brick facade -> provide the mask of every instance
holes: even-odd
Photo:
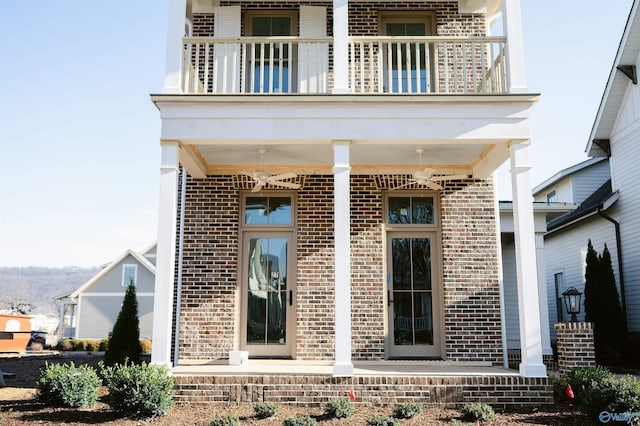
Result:
[[[206,179],[188,181],[185,205],[184,251],[180,308],[180,358],[184,360],[207,360],[226,359],[230,350],[239,347],[239,290],[240,192],[234,187],[232,176],[212,176]],[[499,308],[498,265],[492,182],[488,181],[472,181],[468,183],[451,183],[441,192],[442,294],[444,345],[443,357],[452,361],[474,361],[501,364],[501,334]],[[305,186],[297,191],[296,262],[296,325],[294,358],[301,360],[332,360],[334,355],[333,342],[334,307],[333,276],[333,176],[305,176]],[[386,313],[385,242],[382,192],[376,188],[373,176],[351,176],[352,342],[354,360],[385,360]]]
[[[346,397],[352,388],[357,396],[357,403],[392,405],[396,403],[412,401],[449,407],[458,407],[468,403],[484,402],[496,408],[520,407],[528,405],[534,407],[553,403],[552,385],[547,378],[526,378],[514,376],[465,376],[419,377],[361,376],[350,378],[334,378],[325,376],[249,375],[231,376],[176,376],[176,392],[175,399],[176,403],[207,404],[218,402],[251,403],[260,401],[315,406],[323,405],[333,398]]]
[[[595,349],[593,333],[593,323],[570,322],[568,323],[559,323],[555,324],[557,340],[558,364],[559,373],[563,375],[575,368],[595,365]]]

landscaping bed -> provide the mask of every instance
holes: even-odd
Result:
[[[98,403],[90,408],[71,409],[67,408],[51,408],[37,401],[35,388],[12,388],[0,388],[0,424],[9,426],[18,425],[100,424],[129,426],[147,424],[167,426],[180,425],[208,425],[214,416],[232,414],[239,417],[242,425],[282,425],[283,419],[297,415],[309,415],[316,418],[321,426],[325,425],[364,426],[368,418],[381,414],[392,416],[394,407],[356,404],[356,411],[351,417],[339,419],[325,417],[323,407],[308,407],[280,405],[278,414],[271,418],[259,419],[254,416],[253,407],[247,404],[215,404],[208,406],[192,406],[184,405],[172,407],[166,415],[152,419],[141,420],[123,418],[109,407],[105,402],[108,397],[106,389],[101,389]],[[568,405],[556,405],[538,409],[528,409],[505,413],[498,412],[492,425],[583,425],[591,423],[573,407]],[[420,414],[413,419],[401,420],[402,425],[412,426],[456,424],[474,424],[467,422],[461,422],[461,412],[457,410],[425,406]]]

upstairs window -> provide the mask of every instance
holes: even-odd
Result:
[[[554,191],[549,192],[547,195],[547,202],[549,203],[553,202],[557,202],[557,197],[555,189]]]
[[[123,264],[122,281],[121,286],[126,287],[130,284],[136,285],[137,281],[137,264]]]

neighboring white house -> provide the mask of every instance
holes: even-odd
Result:
[[[628,21],[613,64],[586,148],[587,154],[593,158],[560,172],[534,189],[534,199],[539,200],[567,201],[579,204],[577,209],[548,223],[548,231],[545,237],[545,262],[550,324],[567,319],[562,305],[561,294],[567,288],[572,286],[583,292],[587,245],[590,238],[596,251],[601,253],[606,243],[609,250],[622,304],[626,314],[629,330],[640,331],[640,214],[640,191],[638,187],[638,170],[637,165],[640,161],[640,90],[637,84],[637,69],[640,51],[640,20],[637,0],[633,4]],[[579,318],[585,318],[583,311]]]
[[[64,338],[93,339],[106,339],[112,330],[122,305],[127,286],[131,283],[135,283],[140,323],[140,338],[151,338],[152,334],[155,277],[155,263],[156,243],[140,253],[128,250],[102,269],[99,273],[73,292],[62,295],[55,299],[59,307],[60,318],[59,337]]]
[[[589,238],[597,251],[601,252],[606,242],[613,257],[615,271],[617,272],[615,233],[614,227],[605,217],[607,210],[616,199],[611,190],[609,164],[605,158],[592,158],[563,170],[533,189],[534,198],[540,202],[546,199],[557,197],[557,202],[573,202],[579,205],[576,209],[561,216],[548,218],[547,231],[544,237],[544,265],[550,333],[553,341],[555,337],[554,323],[568,320],[563,304],[562,294],[568,287],[575,287],[583,292],[584,286],[585,259]],[[585,315],[582,311],[580,319]]]

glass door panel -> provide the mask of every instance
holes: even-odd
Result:
[[[291,54],[290,50],[291,44],[282,42],[268,43],[256,42],[253,49],[252,58],[252,77],[254,93],[289,93],[289,69]],[[292,35],[292,19],[288,16],[254,16],[251,20],[251,37],[275,37]]]
[[[244,276],[243,297],[244,320],[243,329],[243,345],[245,350],[249,350],[251,356],[286,356],[291,355],[291,341],[290,326],[288,318],[292,318],[291,313],[293,306],[293,284],[288,282],[290,269],[289,260],[289,244],[291,237],[284,232],[277,235],[259,235],[252,233],[245,237],[244,258],[245,272]]]
[[[390,357],[403,358],[423,358],[440,356],[437,334],[434,324],[437,323],[437,314],[434,303],[435,297],[434,272],[433,245],[435,241],[435,234],[427,233],[389,233],[389,301],[390,313],[389,317]]]
[[[391,92],[396,93],[427,93],[427,51],[424,43],[411,42],[401,43],[392,43],[389,53],[391,56]],[[386,32],[388,36],[397,36],[401,37],[410,36],[426,36],[426,29],[424,23],[387,23],[386,28]]]

